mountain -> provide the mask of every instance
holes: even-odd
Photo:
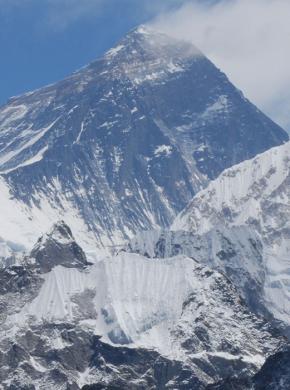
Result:
[[[281,321],[286,327],[286,333],[289,334],[290,316],[289,304],[290,284],[289,274],[290,232],[290,189],[290,142],[274,148],[238,165],[226,170],[204,190],[195,196],[192,201],[173,223],[172,230],[179,235],[178,231],[190,232],[191,236],[208,234],[217,229],[229,232],[241,231],[239,235],[227,234],[223,238],[231,237],[229,249],[235,249],[230,256],[226,256],[219,261],[218,269],[222,269],[232,279],[241,280],[237,283],[242,288],[243,282],[247,277],[247,273],[253,276],[260,274],[259,281],[261,287],[258,299],[276,320]],[[247,251],[249,245],[244,243],[245,238],[253,244],[258,253]],[[237,259],[237,247],[242,261],[231,261]],[[249,270],[249,265],[254,271]]]
[[[288,346],[284,346],[274,354],[268,357],[260,370],[251,378],[229,378],[216,384],[210,385],[206,388],[209,390],[248,390],[250,389],[255,390],[289,390],[290,377],[289,366],[290,355],[289,344]]]
[[[200,263],[222,272],[232,281],[237,288],[250,309],[255,312],[270,318],[272,317],[262,298],[265,280],[265,272],[263,260],[263,245],[259,236],[254,229],[247,226],[236,226],[229,228],[225,226],[217,226],[203,234],[195,231],[187,230],[169,231],[163,230],[143,232],[134,237],[125,248],[127,252],[137,253],[150,258],[164,258],[173,257],[179,255],[184,255],[194,259]]]
[[[33,92],[12,99],[0,109],[0,213],[2,220],[0,231],[2,257],[20,248],[31,248],[39,232],[45,233],[56,220],[63,219],[69,225],[87,253],[95,253],[96,247],[116,245],[139,231],[168,226],[194,195],[212,179],[217,177],[224,169],[288,140],[287,134],[249,102],[201,52],[190,44],[178,41],[145,27],[140,27],[127,35],[101,58],[62,81]]]
[[[81,249],[74,239],[68,226],[62,221],[55,225],[51,231],[40,238],[30,254],[22,258],[18,264],[8,266],[0,271],[1,306],[0,349],[0,380],[3,389],[46,389],[51,390],[66,389],[70,390],[104,388],[129,389],[174,389],[203,390],[210,384],[214,384],[233,376],[252,377],[261,367],[267,357],[276,353],[283,340],[279,335],[265,320],[250,313],[234,286],[224,275],[182,255],[165,259],[149,259],[138,254],[121,253],[114,257],[107,257],[94,264],[88,264]]]
[[[253,381],[256,390],[262,390],[266,388],[272,390],[289,389],[290,377],[289,365],[290,357],[290,351],[289,346],[285,346],[278,351],[273,355],[268,358],[258,373],[254,376]]]
[[[76,244],[70,228],[62,221],[53,226],[53,228],[51,232],[41,237],[36,244],[30,254],[31,258],[35,259],[35,262],[39,265],[39,269],[44,273],[52,270],[57,265],[61,265],[65,267],[82,268],[89,264],[88,263],[85,254],[80,246]]]
[[[140,233],[130,241],[125,250],[152,258],[169,258],[182,255],[192,257],[201,264],[208,266],[226,275],[237,288],[252,312],[260,313],[279,328],[289,338],[290,331],[289,294],[289,247],[290,237],[289,233],[290,207],[289,179],[290,173],[290,142],[284,145],[273,148],[251,159],[226,170],[204,190],[199,192],[175,220],[170,230],[160,230]],[[289,388],[289,346],[286,345],[267,358],[261,369],[253,376],[249,375],[241,376],[237,373],[222,380],[208,385],[206,389],[225,390],[260,390],[265,389],[284,390]]]

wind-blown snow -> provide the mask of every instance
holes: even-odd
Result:
[[[166,156],[170,155],[172,152],[172,147],[169,145],[161,145],[159,146],[158,146],[154,152],[154,155],[157,156],[165,155]]]
[[[115,47],[109,50],[106,54],[108,57],[113,57],[120,51],[124,48],[124,45],[119,45]]]
[[[36,155],[28,159],[22,163],[18,165],[13,168],[2,171],[0,173],[5,174],[12,172],[22,167],[28,166],[36,163],[42,160],[45,153],[48,149],[48,146],[44,146],[43,148],[38,151]]]
[[[27,141],[26,141],[17,148],[12,150],[7,153],[2,153],[0,159],[0,166],[7,163],[18,155],[25,150],[31,147],[32,146],[44,136],[56,123],[59,119],[60,118],[58,118],[48,126],[36,132],[33,132],[33,136]],[[38,162],[42,159],[38,157],[35,157],[39,155],[38,151],[37,155],[31,158],[33,163],[35,162],[35,158],[38,158]],[[18,166],[22,166],[29,165],[27,161],[22,164]]]
[[[219,114],[220,113],[228,114],[230,109],[228,99],[226,95],[221,95],[217,100],[216,102],[215,102],[206,109],[204,113],[201,114],[202,119],[214,119],[215,115]]]

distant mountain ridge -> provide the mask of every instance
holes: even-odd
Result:
[[[225,169],[287,140],[287,134],[249,102],[207,58],[191,44],[177,41],[143,26],[127,35],[103,57],[58,83],[10,100],[0,111],[0,191],[5,222],[0,229],[0,238],[29,247],[37,237],[34,232],[45,232],[57,219],[65,219],[86,250],[96,246],[116,245],[141,230],[168,226],[176,215],[185,207],[194,194]],[[22,229],[12,231],[15,224]]]

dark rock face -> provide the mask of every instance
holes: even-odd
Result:
[[[150,389],[173,389],[177,386],[181,389],[203,389],[204,385],[197,377],[192,369],[181,362],[171,361],[161,356],[156,352],[140,349],[133,349],[122,347],[114,347],[103,343],[98,337],[90,335],[78,328],[70,327],[67,323],[60,326],[36,327],[19,338],[17,344],[8,345],[8,353],[2,357],[3,368],[0,374],[0,378],[5,390],[16,389],[35,389],[41,383],[47,385],[47,389],[65,388],[71,390],[79,390],[80,388],[77,383],[77,377],[88,367],[95,376],[100,378],[100,382],[90,385],[84,385],[81,389]],[[68,346],[62,349],[49,348],[49,341],[50,337],[59,338]],[[8,378],[11,385],[6,385]]]
[[[290,358],[290,350],[289,346],[284,346],[281,350],[268,358],[265,363],[255,376],[251,378],[249,376],[229,378],[218,383],[206,386],[206,389],[211,390],[267,390],[290,390],[290,370],[289,366]]]
[[[169,360],[161,356],[156,352],[140,348],[136,349],[112,346],[104,343],[97,337],[87,333],[83,329],[73,327],[68,324],[56,325],[51,324],[41,327],[35,327],[17,338],[17,343],[6,345],[7,353],[0,356],[2,367],[0,378],[5,390],[18,389],[37,389],[40,384],[46,384],[46,389],[92,390],[99,389],[110,390],[117,389],[144,390],[151,389],[214,390],[247,390],[252,389],[262,390],[266,389],[281,390],[288,390],[289,371],[288,367],[289,355],[281,357],[279,353],[270,358],[258,374],[253,378],[249,377],[249,372],[245,370],[244,363],[237,360],[235,369],[237,373],[245,373],[237,376],[220,381],[207,386],[206,381],[201,380],[201,372],[206,368],[196,359],[196,366],[190,366],[178,361]],[[90,383],[79,388],[78,377],[88,369],[91,377]],[[50,344],[51,338],[62,340],[64,347],[60,349],[54,349]],[[226,361],[211,360],[212,365],[227,370]],[[279,386],[279,379],[284,378],[286,386]],[[272,371],[278,365],[280,371]],[[279,365],[283,363],[283,370]],[[93,381],[94,376],[98,381]],[[214,374],[208,371],[208,375]],[[278,387],[273,386],[276,382]]]
[[[49,204],[60,210],[66,210],[70,207],[77,211],[87,226],[101,241],[105,238],[113,242],[137,231],[151,228],[155,225],[166,226],[208,180],[214,178],[224,169],[287,140],[287,134],[249,102],[242,95],[216,67],[195,48],[185,42],[177,42],[161,34],[141,28],[128,34],[121,42],[104,57],[59,83],[12,100],[0,110],[0,168],[14,196],[30,206],[40,204],[40,199],[47,199]]]
[[[86,256],[81,247],[76,242],[69,227],[62,221],[53,226],[51,232],[40,238],[30,254],[31,258],[35,259],[36,263],[40,268],[41,272],[49,272],[54,266],[61,265],[65,267],[75,268],[73,267],[81,268],[85,267],[87,264]]]
[[[267,389],[272,390],[286,390],[290,389],[290,346],[285,347],[275,354],[269,357],[259,372],[254,376],[253,381],[254,385],[254,389],[259,390]]]
[[[229,378],[221,382],[209,385],[206,388],[206,390],[254,390],[251,378],[245,377],[241,377],[243,378]]]
[[[195,374],[193,369],[180,362],[171,361],[159,355],[155,352],[142,349],[116,348],[97,341],[94,347],[95,353],[92,360],[92,366],[101,368],[104,367],[104,360],[108,366],[114,367],[112,371],[108,370],[108,377],[113,375],[108,388],[116,388],[123,389],[127,388],[136,389],[163,389],[167,388],[172,389],[178,385],[180,389],[202,389],[203,385],[199,378]],[[102,383],[95,384],[91,386],[84,386],[83,389],[92,389],[105,386],[106,380]]]
[[[35,275],[34,275],[31,267],[25,267],[21,265],[17,266],[12,266],[5,268],[0,270],[0,278],[1,282],[0,287],[0,294],[3,295],[7,293],[14,293],[18,291],[22,291],[30,289],[35,280]]]
[[[1,333],[6,331],[5,323],[7,319],[18,307],[19,311],[28,302],[34,299],[37,295],[41,287],[43,280],[37,272],[35,272],[35,267],[32,265],[12,265],[14,266],[9,266],[0,270],[0,330],[1,328],[0,335],[3,336]],[[0,367],[1,365],[1,350],[0,352]]]

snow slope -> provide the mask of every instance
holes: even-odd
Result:
[[[185,369],[195,376],[196,389],[204,389],[207,384],[236,373],[255,373],[269,354],[274,352],[280,341],[266,322],[250,313],[231,282],[223,275],[185,256],[181,255],[167,259],[151,259],[135,254],[121,253],[116,257],[102,259],[98,263],[90,265],[83,262],[80,247],[75,258],[73,254],[65,261],[67,249],[74,242],[69,229],[62,223],[38,241],[30,257],[24,257],[22,265],[9,267],[0,271],[1,289],[1,303],[5,309],[1,318],[0,345],[0,355],[4,350],[9,351],[3,359],[3,377],[0,371],[0,377],[5,385],[17,383],[18,378],[22,376],[23,383],[29,384],[33,380],[41,386],[46,385],[48,389],[59,388],[54,383],[64,379],[84,384],[87,376],[92,384],[99,380],[101,375],[109,383],[110,375],[93,364],[93,359],[87,360],[87,355],[81,355],[83,364],[78,363],[80,351],[73,349],[80,345],[83,351],[91,350],[91,341],[94,337],[114,349],[107,359],[111,359],[119,353],[116,348],[123,350],[122,365],[128,364],[130,371],[137,362],[131,359],[138,350],[144,355],[152,352],[172,363],[180,361],[181,366],[175,374]],[[47,258],[48,272],[41,272],[38,253],[43,253],[44,248],[51,256]],[[9,358],[12,353],[15,364],[10,365]],[[62,373],[60,377],[54,374],[55,369]],[[55,354],[62,356],[61,360],[54,359]],[[127,373],[127,384],[133,375]],[[128,353],[132,356],[129,362],[125,357]],[[126,353],[123,347],[132,350]],[[75,340],[74,333],[78,335]]]
[[[0,237],[29,248],[34,240],[60,218],[68,223],[86,251],[120,244],[138,231],[167,226],[197,192],[226,168],[286,141],[287,134],[249,102],[207,58],[189,43],[178,41],[143,26],[126,35],[117,46],[100,58],[61,82],[12,99],[0,109],[0,210],[2,218]]]
[[[33,323],[52,322],[70,322],[81,321],[82,326],[92,326],[96,334],[104,335],[106,341],[113,341],[118,344],[130,343],[151,348],[158,348],[169,353],[170,347],[169,329],[181,314],[182,303],[192,290],[194,280],[189,280],[186,276],[193,267],[192,261],[183,258],[157,261],[150,261],[134,254],[122,254],[115,258],[107,258],[95,264],[89,272],[58,266],[45,276],[45,281],[36,299],[23,308],[21,312],[11,319],[20,325],[22,319],[33,316]],[[200,283],[193,287],[198,288]]]
[[[52,227],[53,223],[63,218],[67,223],[72,225],[77,239],[81,241],[89,257],[95,258],[95,252],[102,253],[96,242],[95,237],[89,230],[77,210],[72,203],[59,193],[59,197],[62,201],[63,209],[57,209],[44,197],[40,197],[36,202],[29,206],[20,199],[15,198],[8,183],[0,176],[0,214],[1,218],[0,231],[1,247],[3,248],[0,253],[0,260],[15,252],[24,251],[32,248],[36,240],[36,237],[45,233]]]
[[[213,227],[222,226],[229,228],[240,226],[249,227],[260,237],[263,247],[262,256],[265,269],[265,277],[263,297],[265,304],[272,313],[275,318],[282,321],[288,325],[290,324],[290,308],[289,304],[290,292],[289,288],[290,284],[290,223],[290,142],[286,144],[272,149],[254,158],[225,171],[203,191],[196,196],[189,205],[175,220],[172,227],[173,231],[184,230],[199,234],[209,232]]]
[[[265,266],[263,260],[263,246],[259,234],[256,233],[254,228],[250,228],[247,226],[237,226],[229,228],[220,225],[203,234],[190,231],[152,231],[140,233],[130,241],[126,248],[128,252],[138,253],[150,258],[163,258],[172,257],[178,255],[184,255],[194,259],[200,263],[211,267],[227,275],[237,288],[251,310],[262,315],[269,315],[261,297],[265,280]]]

